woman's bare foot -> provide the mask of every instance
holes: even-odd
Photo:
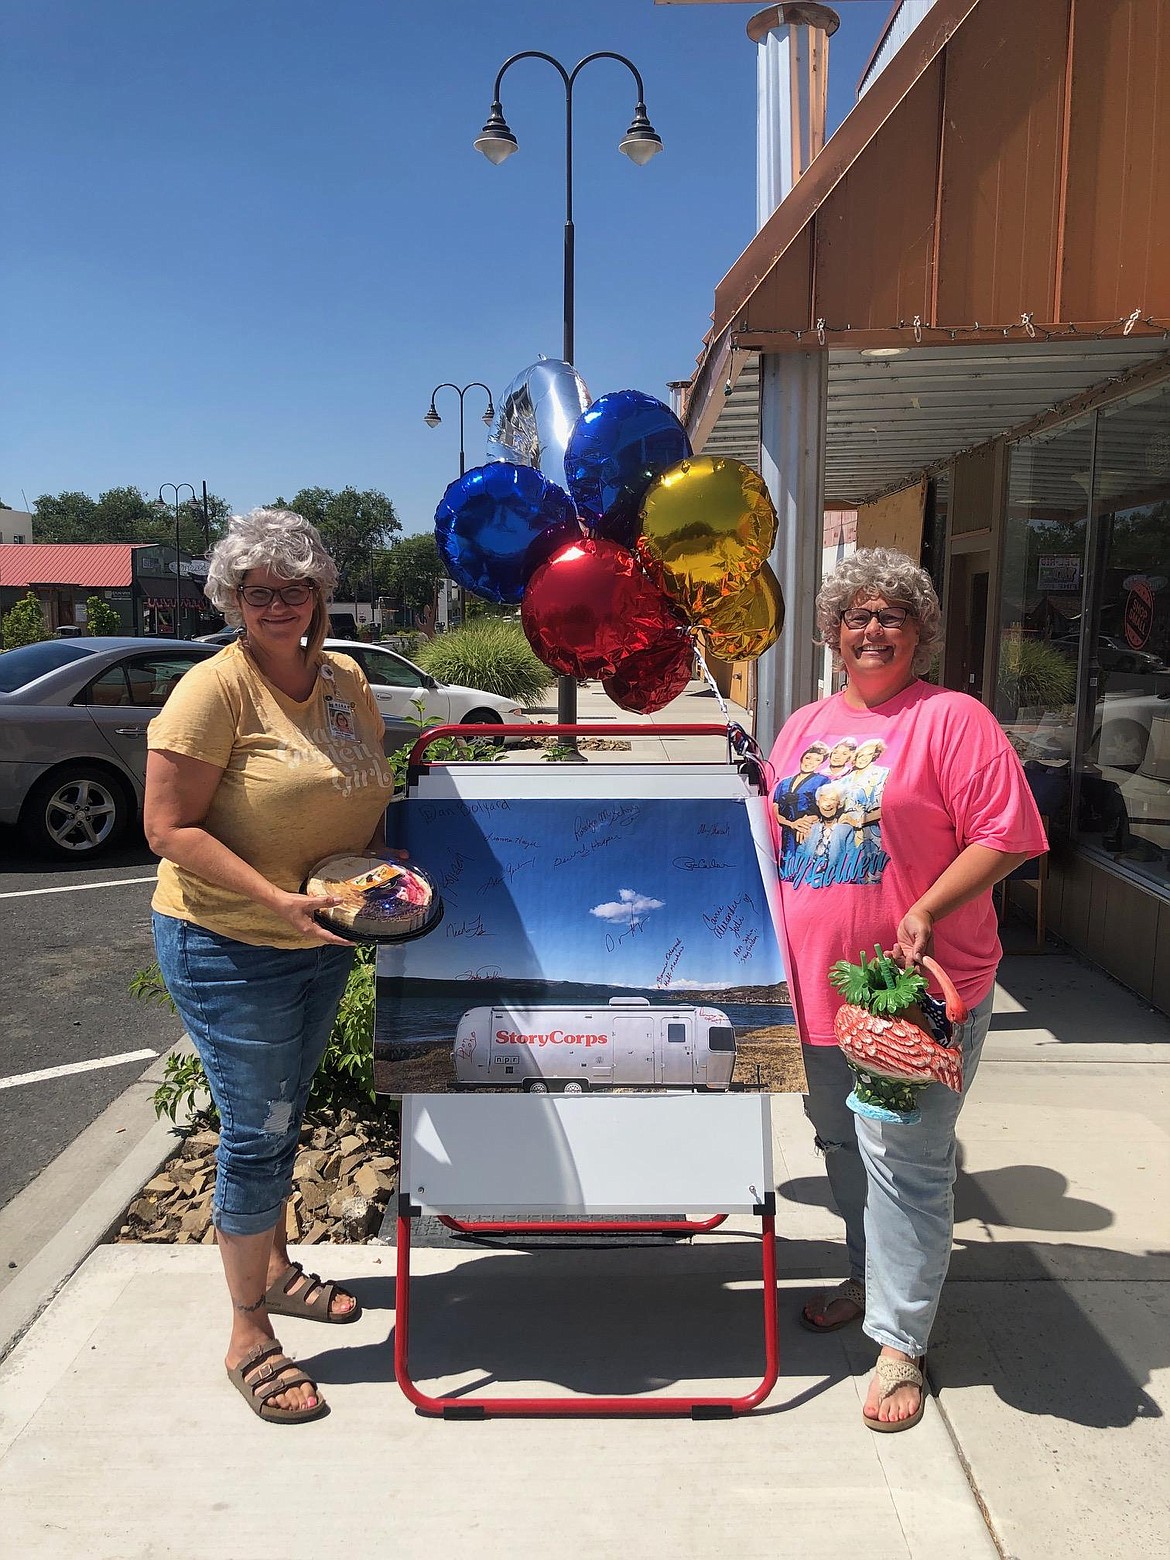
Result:
[[[900,1383],[887,1390],[876,1373],[871,1380],[863,1409],[864,1416],[873,1421],[892,1424],[914,1418],[921,1413],[924,1388],[908,1381]],[[889,1347],[882,1347],[881,1357],[921,1368],[922,1362],[920,1358]]]

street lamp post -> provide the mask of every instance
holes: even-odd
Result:
[[[483,388],[487,396],[487,406],[482,416],[483,423],[490,427],[496,415],[491,392],[488,387],[479,381],[473,381],[461,387],[449,382],[445,382],[436,386],[431,394],[429,407],[424,416],[424,422],[432,429],[440,425],[442,420],[436,408],[435,397],[439,390],[449,387],[456,392],[459,398],[459,470],[461,478],[465,473],[464,397],[467,391],[474,387]]]
[[[586,55],[569,71],[559,60],[541,50],[519,52],[506,60],[497,73],[489,117],[473,145],[496,166],[518,149],[518,141],[504,118],[500,94],[503,77],[510,67],[522,59],[537,58],[548,62],[559,74],[565,89],[565,205],[563,295],[563,360],[574,363],[575,307],[575,269],[573,205],[573,90],[577,77],[584,67],[597,59],[613,59],[626,67],[636,80],[637,100],[632,120],[618,149],[640,167],[663,149],[663,143],[647,117],[641,74],[626,56],[605,50]],[[570,676],[558,678],[558,723],[576,724],[576,682]]]
[[[176,580],[176,597],[174,631],[174,637],[179,638],[182,590],[182,578],[179,555],[180,551],[180,518],[181,510],[180,493],[184,488],[190,491],[192,505],[196,500],[195,488],[189,483],[177,485],[171,483],[161,485],[159,492],[159,503],[169,506],[169,501],[165,500],[164,493],[169,488],[174,494],[175,530],[176,556],[175,560]]]

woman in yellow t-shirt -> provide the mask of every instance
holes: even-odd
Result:
[[[144,822],[150,847],[162,858],[153,906],[156,951],[164,980],[200,1056],[222,1121],[213,1216],[234,1313],[226,1360],[229,1377],[261,1418],[288,1422],[316,1418],[326,1407],[314,1383],[283,1355],[269,1319],[274,1313],[348,1324],[361,1313],[354,1296],[289,1262],[284,1214],[310,1081],[321,1061],[352,963],[353,946],[316,923],[312,913],[338,901],[300,893],[308,869],[330,853],[380,848],[393,779],[383,751],[384,725],[365,678],[351,658],[322,651],[337,571],[313,525],[289,511],[259,509],[231,520],[227,536],[211,553],[206,594],[243,637],[186,674],[149,728]]]

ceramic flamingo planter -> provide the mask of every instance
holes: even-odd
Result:
[[[950,979],[932,958],[921,961],[943,990],[945,1006],[929,995],[922,974],[902,969],[877,944],[873,960],[862,954],[859,966],[842,960],[833,966],[828,978],[845,999],[835,1018],[836,1039],[857,1081],[846,1103],[855,1113],[874,1119],[912,1125],[922,1119],[917,1098],[925,1086],[938,1082],[960,1094],[963,1086],[962,1052],[935,1037],[949,1033],[942,1022],[943,1014],[951,1026],[965,1021],[969,1012]]]

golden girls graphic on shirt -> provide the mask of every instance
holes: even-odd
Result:
[[[828,738],[811,740],[800,756],[796,772],[779,779],[770,796],[779,835],[780,880],[796,887],[823,887],[833,884],[879,884],[889,857],[881,845],[881,800],[889,769],[879,764],[886,747],[882,739]]]

